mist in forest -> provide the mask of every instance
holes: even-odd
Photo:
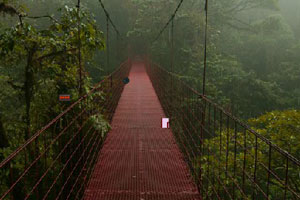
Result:
[[[0,197],[15,199],[40,199],[44,195],[50,199],[59,199],[58,191],[63,191],[60,199],[76,199],[83,194],[91,173],[81,159],[88,161],[89,169],[93,169],[101,145],[112,127],[111,121],[123,89],[132,83],[127,76],[132,62],[138,61],[148,72],[153,88],[134,87],[138,92],[155,91],[165,115],[170,110],[171,132],[176,140],[176,144],[182,151],[194,181],[202,187],[202,175],[207,177],[207,195],[214,197],[212,188],[218,181],[215,174],[229,187],[229,191],[239,195],[225,199],[243,199],[242,193],[235,186],[237,181],[249,198],[260,199],[298,199],[300,192],[299,165],[300,149],[300,0],[80,0],[0,0]],[[126,137],[125,145],[138,144],[140,152],[145,136],[134,137],[134,143]],[[135,164],[148,163],[140,160],[144,152],[133,156]],[[81,144],[93,153],[94,160],[90,162]],[[164,85],[155,84],[152,79],[156,74]],[[86,137],[98,145],[95,150],[86,141]],[[126,156],[122,157],[118,148],[118,155],[127,169]],[[167,143],[151,136],[151,143]],[[233,180],[227,178],[227,169],[233,171]],[[185,87],[175,88],[173,79]],[[60,96],[67,96],[69,101],[59,101]],[[246,183],[244,169],[249,172]],[[124,144],[122,138],[115,144]],[[88,135],[90,130],[94,130],[93,136]],[[74,154],[79,148],[82,154]],[[73,171],[77,176],[77,181],[72,175]],[[189,193],[185,191],[177,194],[183,195]],[[134,127],[146,132],[143,127]],[[72,160],[70,154],[78,157]],[[219,185],[216,190],[224,190]],[[256,187],[261,187],[262,195]],[[137,177],[129,175],[130,180]],[[210,154],[211,149],[217,156]],[[13,184],[13,180],[17,180],[18,184]],[[69,161],[74,167],[68,166]],[[112,160],[107,166],[113,165]]]
[[[300,101],[300,2],[296,0],[256,0],[252,1],[242,0],[208,0],[207,64],[206,96],[245,121],[275,111],[293,110],[299,113]],[[39,124],[45,124],[49,119],[48,104],[52,109],[51,116],[55,116],[59,109],[54,107],[55,101],[50,97],[62,93],[70,93],[74,98],[78,97],[77,60],[66,52],[65,57],[51,58],[39,63],[33,61],[38,57],[42,58],[54,50],[62,50],[78,44],[73,38],[77,33],[76,0],[1,0],[0,5],[0,82],[1,88],[0,103],[2,128],[9,132],[16,129],[20,136],[25,125],[32,121],[37,112],[42,115]],[[170,72],[171,52],[171,25],[155,40],[160,31],[168,21],[179,2],[178,0],[102,0],[115,27],[109,24],[98,0],[82,1],[82,28],[85,33],[83,59],[87,86],[92,86],[119,66],[127,57],[139,55],[148,55],[152,61],[157,63]],[[174,19],[174,69],[173,74],[200,92],[202,88],[204,57],[205,19],[204,0],[190,0],[183,2]],[[111,57],[108,65],[107,59],[107,51]],[[31,128],[38,129],[38,124]],[[117,35],[115,28],[119,31],[120,35]]]
[[[298,86],[300,79],[300,2],[296,0],[240,1],[225,0],[227,1],[210,0],[208,10],[208,67],[207,82],[208,88],[207,95],[235,114],[243,118],[255,117],[272,110],[299,109],[300,105],[300,91]],[[110,35],[108,42],[112,55],[110,72],[128,55],[143,54],[151,53],[153,59],[167,69],[170,65],[170,26],[161,36],[158,41],[152,42],[175,9],[178,1],[170,0],[141,1],[137,0],[117,0],[103,1],[113,21],[121,34],[121,39],[117,37],[113,27],[108,27],[108,35],[105,14],[102,10],[98,0],[82,1],[85,12],[95,21],[94,25],[98,27],[103,43],[107,44],[106,37]],[[204,1],[196,0],[184,1],[174,21],[175,74],[198,90],[201,90],[203,70],[204,20]],[[38,30],[49,30],[49,26],[55,25],[57,19],[61,18],[65,10],[75,9],[77,1],[65,0],[34,0],[6,1],[2,0],[3,4],[11,6],[28,17],[24,17],[24,22]],[[97,49],[94,56],[85,63],[93,83],[98,82],[105,73],[105,46],[102,50]],[[21,59],[10,67],[6,67],[5,49],[2,47],[1,73],[3,82],[9,81],[23,84],[17,80],[22,80],[22,63],[26,59]],[[2,15],[1,20],[1,34],[19,23],[17,15],[1,9]],[[7,102],[5,96],[14,94],[13,89],[8,84],[2,102]],[[47,15],[54,18],[45,17],[34,19],[34,17]],[[19,105],[24,104],[16,100]]]

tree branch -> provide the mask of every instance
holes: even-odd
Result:
[[[4,14],[8,14],[12,16],[15,15],[20,15],[20,14],[17,10],[17,9],[12,6],[6,4],[2,2],[1,4],[0,2],[0,13],[3,12]]]
[[[78,49],[76,48],[70,48],[72,49],[67,49],[63,50],[50,53],[42,56],[35,59],[34,61],[39,62],[40,62],[45,59],[55,56],[59,55],[63,53],[70,52],[74,52]]]
[[[12,82],[12,80],[8,80],[7,82],[12,88],[16,90],[21,90],[25,88],[21,86],[19,86],[17,85]]]
[[[59,21],[50,15],[36,16],[29,16],[25,15],[21,17],[25,18],[34,19],[49,18],[49,19],[54,21],[55,22],[59,24],[61,24]]]
[[[227,13],[237,12],[237,10],[244,10],[247,6],[248,2],[246,1],[247,2],[243,1],[240,1],[237,5],[226,11],[224,12]]]
[[[48,18],[51,20],[52,20],[57,23],[62,24],[59,21],[50,15],[36,16],[29,16],[25,13],[20,13],[17,9],[10,5],[8,5],[4,3],[0,3],[0,13],[2,12],[8,14],[12,15],[10,16],[17,15],[18,15],[19,19],[21,25],[23,25],[23,23],[22,19],[25,18],[35,19]]]
[[[244,27],[240,27],[230,23],[231,22],[224,22],[224,23],[232,28],[243,31],[252,32],[253,33],[257,33],[257,31],[250,29],[252,28]]]

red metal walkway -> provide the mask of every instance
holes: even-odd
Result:
[[[112,122],[112,129],[109,133],[102,149],[90,182],[86,190],[84,199],[89,200],[161,200],[167,199],[174,200],[199,200],[199,194],[189,174],[189,170],[177,145],[170,129],[161,129],[161,118],[165,116],[162,108],[149,78],[142,63],[134,63],[130,73],[130,83],[125,87],[121,97]]]

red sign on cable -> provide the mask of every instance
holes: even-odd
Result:
[[[70,95],[59,95],[59,100],[62,101],[70,101],[71,99]]]

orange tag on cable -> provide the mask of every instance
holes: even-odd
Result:
[[[62,101],[70,101],[71,100],[71,96],[69,95],[59,95],[59,100]]]

